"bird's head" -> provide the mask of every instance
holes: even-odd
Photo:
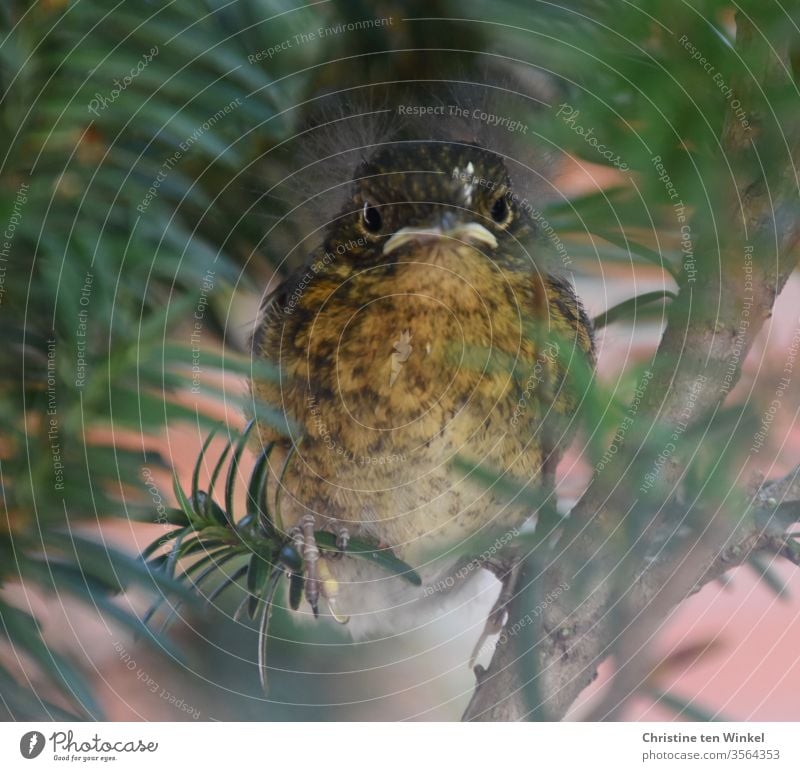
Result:
[[[512,248],[533,226],[528,201],[514,191],[503,157],[473,144],[426,141],[404,141],[385,145],[358,167],[352,184],[351,193],[341,213],[331,224],[326,239],[326,249],[350,263],[370,265],[416,259],[423,253],[435,260],[436,254],[455,254],[467,247],[481,253],[491,260],[507,260]]]

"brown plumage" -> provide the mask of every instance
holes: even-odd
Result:
[[[410,626],[436,614],[445,600],[468,598],[459,582],[443,582],[463,560],[466,539],[501,534],[520,526],[533,512],[469,480],[451,464],[457,455],[535,485],[543,484],[573,432],[573,416],[580,395],[574,372],[595,360],[590,324],[568,281],[550,273],[547,242],[539,237],[531,203],[515,190],[507,159],[472,142],[395,138],[370,149],[354,172],[341,212],[326,225],[322,242],[304,264],[266,299],[254,344],[254,354],[278,366],[280,380],[253,382],[255,396],[284,410],[292,427],[288,439],[266,424],[259,425],[261,440],[279,442],[272,469],[282,488],[283,525],[289,530],[311,513],[317,529],[346,530],[386,545],[421,573],[424,587],[416,588],[356,559],[323,560],[319,586],[339,616],[349,616],[356,635]]]

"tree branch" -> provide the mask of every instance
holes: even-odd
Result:
[[[594,480],[574,508],[544,571],[536,568],[539,558],[526,560],[519,573],[506,629],[533,629],[533,634],[502,634],[488,670],[477,670],[478,684],[463,719],[482,720],[561,719],[582,690],[595,678],[598,664],[612,652],[616,652],[619,678],[596,715],[615,718],[630,688],[650,673],[647,643],[676,603],[760,551],[799,561],[785,529],[800,511],[798,471],[762,489],[756,498],[741,496],[725,517],[725,503],[704,512],[705,529],[689,538],[667,537],[655,559],[644,549],[630,550],[620,540],[620,527],[631,507],[631,471],[633,462],[654,454],[643,438],[637,447],[631,441]],[[707,256],[694,286],[683,277],[678,298],[673,304],[654,364],[652,382],[641,404],[637,422],[672,427],[680,422],[694,426],[714,412],[739,379],[742,363],[797,261],[800,226],[796,214],[798,183],[796,161],[800,156],[797,128],[770,124],[762,86],[787,82],[788,44],[779,49],[779,58],[757,33],[749,20],[738,17],[737,52],[752,65],[750,80],[734,80],[735,91],[751,116],[752,133],[743,134],[737,121],[728,120],[723,129],[723,147],[739,178],[732,180],[730,209],[734,226],[726,244],[707,236],[697,251]],[[658,519],[674,496],[686,467],[683,453],[677,451],[662,470],[659,490],[648,498],[653,520],[636,539],[643,544],[658,543]],[[770,183],[763,177],[759,147],[785,143],[790,160]],[[536,596],[556,599],[531,607],[531,588]],[[744,247],[748,245],[752,272],[744,273]],[[696,396],[688,421],[686,414],[688,393]],[[536,693],[539,703],[530,704],[529,694]],[[719,265],[709,257],[719,253]]]

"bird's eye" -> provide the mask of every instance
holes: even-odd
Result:
[[[362,213],[362,219],[364,226],[369,232],[376,233],[381,229],[382,223],[382,218],[379,210],[365,201]]]
[[[501,196],[494,201],[490,210],[490,215],[495,222],[499,224],[504,224],[507,222],[509,215],[509,208],[505,196]]]

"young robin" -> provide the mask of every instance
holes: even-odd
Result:
[[[573,433],[574,413],[580,397],[576,361],[594,365],[591,324],[568,282],[548,269],[548,240],[539,232],[537,212],[516,188],[504,156],[472,141],[438,141],[411,137],[379,143],[367,149],[352,174],[341,210],[324,227],[324,238],[305,263],[266,299],[253,343],[255,355],[277,365],[279,379],[253,381],[254,397],[280,407],[291,421],[288,438],[263,422],[259,427],[261,441],[278,443],[272,462],[275,485],[280,484],[282,525],[294,535],[306,559],[306,597],[316,615],[319,604],[361,637],[416,627],[456,604],[470,601],[468,586],[477,572],[468,552],[482,538],[508,540],[532,513],[524,504],[467,477],[455,457],[489,468],[523,484],[544,485]],[[344,547],[349,536],[365,537],[388,548],[419,572],[423,586],[416,586],[369,563],[346,555],[320,556],[313,531],[330,530]]]

